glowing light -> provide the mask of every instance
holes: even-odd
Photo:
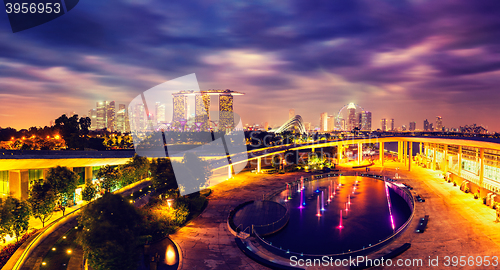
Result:
[[[167,202],[168,207],[171,208],[173,200],[174,199],[168,199]]]
[[[70,249],[68,249],[67,252],[67,254],[72,254],[72,250]]]
[[[177,262],[176,253],[174,249],[173,245],[168,245],[167,249],[166,250],[166,254],[165,263],[168,265],[173,265]]]
[[[386,195],[388,203],[389,210],[390,216],[391,226],[394,232],[395,229],[395,226],[392,213],[392,209],[391,202],[389,194],[388,185],[389,184],[385,183],[385,187]]]
[[[14,137],[11,137],[11,140],[14,140]]]
[[[25,140],[25,137],[23,135],[22,140]]]
[[[321,216],[319,204],[319,196],[317,196],[317,216],[320,217]]]
[[[53,246],[52,251],[56,251],[56,248],[54,247]]]
[[[42,262],[42,265],[45,266],[46,264],[46,262]]]
[[[66,239],[66,236],[63,236],[63,239]]]
[[[57,135],[53,138],[58,139],[60,139],[60,137],[61,136]]]
[[[325,211],[324,206],[324,191],[322,191],[321,194],[321,211]]]
[[[340,214],[339,225],[337,228],[342,229],[343,228],[342,221],[342,210],[340,210]]]

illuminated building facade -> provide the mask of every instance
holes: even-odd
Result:
[[[159,103],[161,102],[156,102],[155,105],[155,114],[154,116],[156,124],[160,124],[165,123],[166,119],[166,109],[165,104]]]
[[[436,131],[440,131],[438,132],[442,131],[443,127],[442,122],[442,118],[441,116],[437,116],[436,119]]]
[[[97,102],[96,105],[96,129],[102,129],[106,127],[106,102]]]
[[[324,112],[320,114],[320,127],[319,125],[320,131],[326,132],[324,131],[328,131],[328,113],[326,112]]]
[[[207,131],[209,129],[210,125],[209,121],[210,119],[210,95],[200,93],[195,95],[195,124],[199,130],[203,131]]]
[[[115,131],[116,127],[116,121],[115,114],[116,110],[115,105],[115,101],[106,102],[106,118],[105,123],[106,121],[106,127],[108,131]]]
[[[383,132],[387,131],[387,120],[388,119],[384,118],[382,119],[381,120],[381,129]]]
[[[119,104],[118,109],[118,110],[116,113],[116,130],[123,133],[128,132],[127,127],[128,117],[128,113],[125,104]]]
[[[176,127],[180,127],[182,121],[187,121],[187,94],[190,94],[194,92],[192,91],[179,91],[181,92],[174,93],[173,96],[173,112],[172,125]]]
[[[358,113],[358,123],[357,125],[360,130],[371,131],[371,125],[372,121],[371,117],[371,112],[367,111],[360,111],[362,112]]]
[[[429,126],[429,122],[426,118],[423,123],[423,130],[426,131],[431,131],[430,124]]]
[[[236,92],[228,89],[224,90],[211,89],[204,91],[197,92],[191,91],[181,91],[173,94],[173,119],[172,117],[173,126],[181,127],[181,121],[188,121],[188,101],[187,97],[191,95],[195,95],[195,105],[194,124],[198,123],[202,123],[199,129],[200,131],[209,129],[211,121],[217,123],[218,130],[231,130],[235,127],[233,111],[233,95],[243,95],[243,93]],[[211,96],[218,96],[218,119],[214,116],[210,115]]]
[[[416,122],[410,122],[409,125],[409,131],[415,131],[416,129]]]
[[[350,131],[357,127],[356,114],[356,106],[354,103],[350,103],[348,106],[347,111],[348,109],[348,117],[347,130]]]

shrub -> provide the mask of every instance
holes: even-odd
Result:
[[[453,181],[453,185],[456,186],[457,186],[457,182],[455,181]]]
[[[471,190],[467,187],[465,187],[464,190],[465,193],[469,193],[470,191]]]
[[[21,245],[37,232],[37,230],[34,230],[30,232],[23,235],[17,242],[11,243],[5,246],[0,252],[0,268],[2,268],[7,262],[10,258]]]
[[[474,199],[478,199],[479,197],[479,193],[475,193],[474,195]]]

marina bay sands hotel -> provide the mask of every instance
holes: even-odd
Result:
[[[234,129],[233,104],[233,95],[243,95],[245,94],[227,89],[225,90],[216,90],[212,89],[210,90],[196,92],[194,91],[182,91],[173,93],[173,107],[172,126],[182,128],[189,121],[188,108],[188,96],[195,96],[195,112],[194,123],[198,130],[205,131],[209,129],[211,123],[219,130]],[[218,110],[210,110],[211,103],[218,102]],[[218,113],[218,116],[210,114]]]

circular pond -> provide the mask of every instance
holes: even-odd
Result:
[[[293,253],[315,255],[329,255],[346,253],[370,247],[392,236],[411,216],[411,209],[407,202],[383,181],[367,177],[351,176],[340,176],[326,179],[291,183],[285,190],[277,195],[273,200],[287,204],[289,214],[289,222],[283,229],[271,235],[261,237],[268,244],[278,249]]]

